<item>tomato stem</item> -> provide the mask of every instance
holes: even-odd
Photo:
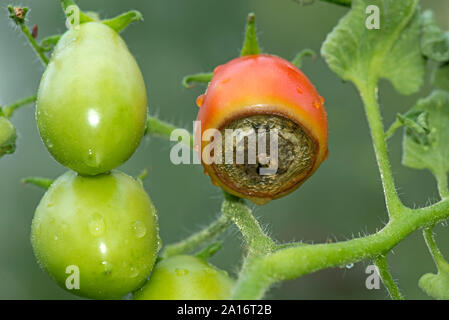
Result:
[[[389,270],[386,257],[387,256],[381,255],[374,259],[375,266],[376,265],[379,272],[379,274],[383,283],[387,289],[388,292],[393,300],[405,300],[394,280]]]
[[[383,125],[379,106],[377,98],[377,90],[376,81],[372,81],[368,83],[356,83],[365,106],[365,110],[371,132],[374,148],[383,186],[387,210],[391,219],[401,216],[405,208],[400,199],[397,192],[391,168],[386,141],[386,136]]]
[[[170,139],[172,131],[177,129],[177,127],[171,124],[152,116],[149,116],[147,120],[147,126],[145,134],[156,136],[164,137],[165,138]],[[190,141],[188,147],[192,147],[194,144],[194,140],[192,135],[190,133]]]
[[[375,234],[341,242],[294,246],[275,251],[268,255],[259,257],[250,261],[240,275],[234,295],[234,299],[257,299],[263,297],[264,293],[273,283],[296,278],[322,269],[354,263],[367,259],[374,259],[388,252],[412,232],[416,230],[449,218],[449,200],[446,199],[428,207],[417,209],[407,209],[403,217],[391,221],[381,230]]]
[[[390,139],[398,129],[404,126],[404,125],[397,117],[395,121],[394,121],[386,132],[385,134],[386,140]]]
[[[309,49],[305,49],[301,51],[300,51],[291,62],[294,65],[298,68],[301,68],[303,59],[306,57],[311,57],[314,59],[316,59],[316,54],[313,50]]]
[[[185,76],[182,80],[182,85],[186,88],[191,89],[189,88],[193,88],[193,83],[208,83],[212,80],[213,76],[212,72],[208,73],[199,73]]]
[[[244,200],[224,192],[225,198],[222,205],[222,213],[235,223],[241,232],[248,246],[248,256],[258,256],[267,254],[271,252],[276,248],[276,244],[274,242],[262,229],[260,225],[253,215],[251,209],[246,205]]]
[[[188,253],[194,250],[206,242],[210,241],[226,230],[230,226],[232,222],[229,218],[221,214],[218,219],[202,230],[177,243],[171,244],[166,246],[162,254],[163,259],[168,257],[181,254]]]
[[[9,118],[13,115],[16,110],[20,108],[36,101],[37,99],[37,95],[33,95],[33,96],[28,97],[17,101],[3,108],[3,112],[5,116],[5,117]]]
[[[23,33],[27,39],[29,43],[44,65],[44,66],[48,65],[49,60],[45,54],[45,50],[38,44],[27,26],[25,22],[27,13],[29,12],[28,8],[12,7],[14,6],[9,5],[8,10],[10,14],[9,16],[20,28]]]
[[[423,231],[423,235],[428,248],[437,267],[439,271],[444,272],[449,272],[449,264],[445,259],[438,247],[436,243],[432,229],[433,229],[433,225],[432,227],[426,228]]]

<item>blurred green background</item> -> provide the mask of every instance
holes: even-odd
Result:
[[[81,9],[98,11],[103,17],[110,17],[131,9],[137,9],[143,13],[145,21],[131,26],[123,33],[123,37],[138,61],[146,81],[151,113],[190,130],[197,113],[195,99],[205,88],[200,85],[189,91],[181,87],[181,79],[186,74],[207,71],[237,56],[241,45],[246,15],[251,11],[256,13],[260,40],[264,51],[291,59],[300,49],[309,48],[319,52],[322,41],[348,9],[318,1],[314,5],[302,6],[292,0],[132,0],[128,1],[110,0],[92,1],[78,0]],[[374,232],[387,221],[381,186],[370,137],[359,96],[352,84],[342,82],[328,68],[322,59],[306,60],[302,68],[326,100],[330,132],[330,157],[309,181],[293,194],[264,206],[254,206],[256,215],[269,233],[280,241],[302,240],[314,243],[349,239],[358,235]],[[12,119],[19,133],[18,148],[15,154],[0,160],[0,299],[71,299],[75,297],[61,289],[41,270],[34,259],[29,238],[32,216],[44,191],[19,184],[22,177],[36,175],[55,178],[66,170],[50,157],[39,137],[32,107],[18,111]],[[161,236],[165,244],[182,239],[210,222],[218,215],[221,202],[221,192],[211,184],[198,165],[173,165],[169,160],[170,144],[164,140],[146,137],[135,155],[120,169],[134,176],[147,166],[151,171],[145,186],[158,209]],[[9,3],[30,6],[29,24],[39,24],[39,37],[65,31],[64,16],[57,0],[31,0],[11,1],[0,0],[0,106],[36,92],[43,68],[19,31],[8,19],[6,8]],[[365,262],[348,269],[343,267],[322,271],[275,286],[266,297],[273,299],[386,299],[386,290],[366,290],[365,285],[365,267],[371,262]],[[389,257],[393,275],[397,279],[407,298],[418,299],[428,298],[416,285],[420,276],[435,269],[420,233],[416,232],[396,247]],[[401,166],[401,134],[397,134],[390,143],[393,168],[403,201],[410,206],[421,206],[438,199],[433,177],[427,172],[414,171]],[[398,95],[388,82],[380,85],[381,108],[387,125],[393,121],[396,113],[405,111],[420,97],[428,94],[430,88],[426,87],[419,93],[408,97]],[[224,247],[213,259],[213,263],[234,274],[242,261],[241,235],[233,229],[226,233]],[[438,21],[445,30],[449,28],[449,2],[445,0],[422,1],[422,7],[434,9]],[[449,229],[444,226],[437,226],[438,242],[449,257]]]

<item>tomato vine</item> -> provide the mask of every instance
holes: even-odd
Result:
[[[432,230],[435,224],[449,219],[449,190],[447,176],[449,169],[449,129],[444,120],[449,121],[449,74],[446,69],[449,58],[449,37],[437,25],[431,12],[421,13],[418,0],[380,0],[376,2],[382,14],[382,27],[373,30],[365,29],[366,8],[373,3],[368,0],[324,0],[331,3],[350,7],[348,12],[328,36],[321,49],[321,53],[331,69],[344,80],[351,81],[360,93],[370,130],[382,184],[389,221],[383,229],[373,234],[341,242],[317,244],[294,243],[280,244],[264,232],[245,200],[225,192],[220,215],[215,222],[184,240],[177,243],[166,245],[160,254],[160,258],[164,259],[192,253],[215,239],[233,224],[238,227],[246,243],[246,254],[232,294],[233,299],[261,299],[273,284],[327,268],[355,263],[364,260],[373,261],[385,286],[393,299],[403,299],[404,297],[389,271],[386,257],[395,246],[414,231],[421,229],[438,270],[438,274],[425,274],[418,284],[425,292],[436,298],[449,299],[449,265],[438,248]],[[441,200],[426,207],[413,209],[405,206],[400,199],[392,171],[388,151],[388,139],[400,128],[404,128],[403,164],[414,169],[429,169],[436,178]],[[419,101],[408,113],[398,116],[397,120],[386,131],[383,123],[379,101],[378,83],[380,79],[388,79],[400,94],[416,93],[423,83],[428,59],[440,63],[434,71],[433,84],[435,91],[428,97]],[[26,25],[27,8],[16,8],[9,6],[9,13],[12,20],[17,24],[44,65],[48,65],[49,59],[47,55],[59,39],[58,35],[45,39],[39,45]],[[241,56],[261,54],[258,42],[254,14],[249,14]],[[146,122],[145,134],[169,139],[176,126],[149,115]],[[138,11],[130,11],[112,19],[100,21],[119,33],[131,23],[143,19]],[[21,107],[36,101],[36,96],[30,96],[0,109],[0,116],[9,118]],[[212,72],[187,75],[181,83],[189,89],[195,83],[209,83],[214,76]],[[24,183],[30,183],[48,189],[52,184],[53,180],[37,177],[24,178]],[[310,49],[304,49],[291,62],[299,67],[303,58],[315,55]],[[94,21],[89,15],[80,11],[80,23]],[[62,0],[64,10],[76,3]],[[446,46],[446,51],[436,51],[442,44]],[[189,147],[193,146],[193,137],[190,135]]]

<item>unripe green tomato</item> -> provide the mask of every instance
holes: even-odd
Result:
[[[63,165],[84,175],[93,175],[104,173],[121,165],[134,153],[144,134],[147,112],[147,104],[145,84],[138,65],[120,36],[109,27],[97,22],[89,22],[68,30],[59,41],[41,81],[38,94],[36,117],[41,138],[54,158]]]
[[[147,283],[141,289],[134,293],[133,298],[137,300],[215,300],[230,299],[234,285],[234,281],[229,277],[225,271],[216,268],[205,261],[197,257],[185,255],[179,255],[164,259],[156,264]]]
[[[123,173],[115,171],[109,174],[87,177],[80,176],[71,171],[58,178],[51,186],[42,199],[36,210],[32,225],[31,240],[35,255],[40,265],[60,286],[74,294],[92,299],[118,299],[142,286],[147,278],[155,262],[159,246],[158,227],[156,211],[150,199],[139,182]],[[79,289],[75,288],[76,280],[72,276],[79,270]]]
[[[1,157],[6,154],[8,154],[14,152],[15,148],[15,142],[17,137],[15,128],[14,127],[9,120],[4,117],[0,117],[0,157]]]

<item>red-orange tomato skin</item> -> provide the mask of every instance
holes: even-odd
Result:
[[[324,99],[320,96],[311,82],[297,67],[284,59],[271,55],[261,54],[241,57],[232,60],[227,63],[216,68],[212,79],[205,94],[201,99],[201,104],[197,119],[201,124],[201,133],[210,128],[221,129],[227,122],[246,115],[261,114],[274,114],[284,116],[301,125],[318,145],[318,150],[315,163],[308,177],[314,172],[327,157],[328,151],[328,128],[326,112],[323,105]],[[215,175],[212,167],[203,163],[206,173],[211,177],[212,181],[234,195],[243,196],[222,183]],[[296,189],[295,188],[272,198],[277,198]],[[203,149],[208,143],[202,143]]]

